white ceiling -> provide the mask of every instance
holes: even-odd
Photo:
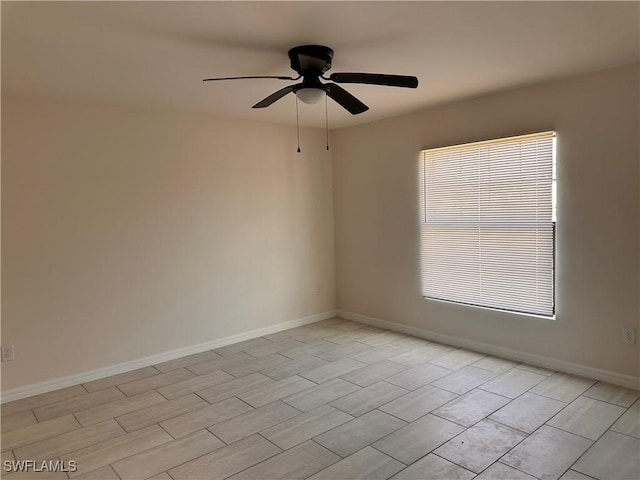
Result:
[[[296,75],[289,67],[288,48],[303,44],[324,44],[335,50],[332,72],[351,71],[416,75],[421,83],[417,90],[365,85],[342,85],[371,107],[369,111],[353,117],[331,101],[329,107],[330,125],[335,128],[364,123],[448,101],[589,72],[639,61],[639,2],[234,2],[2,2],[2,93],[63,97],[204,111],[219,115],[288,124],[295,124],[295,97],[291,94],[265,110],[250,109],[253,104],[289,83],[273,79],[202,83],[203,78],[215,76],[268,75]],[[309,106],[301,104],[301,125],[324,127],[324,105]]]

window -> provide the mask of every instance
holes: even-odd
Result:
[[[555,216],[555,132],[543,132],[488,141],[424,150],[420,158],[421,240],[422,284],[424,297],[504,310],[553,317],[554,310]]]

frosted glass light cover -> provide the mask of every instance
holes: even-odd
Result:
[[[302,88],[296,91],[296,95],[301,102],[308,104],[317,104],[323,99],[325,94],[324,90],[316,88]]]

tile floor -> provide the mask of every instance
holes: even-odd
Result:
[[[484,355],[336,318],[262,337],[191,356],[2,405],[1,461],[46,460],[76,461],[77,471],[56,473],[5,473],[2,478],[153,479],[381,479],[585,479],[638,480],[640,476],[640,395],[638,391]]]

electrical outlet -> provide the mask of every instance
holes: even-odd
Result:
[[[634,328],[623,327],[623,341],[624,343],[635,344],[636,342],[635,334],[636,332]]]
[[[15,360],[14,359],[14,348],[13,344],[8,346],[3,346],[1,347],[2,355],[2,359],[1,357],[2,362],[11,361]]]

